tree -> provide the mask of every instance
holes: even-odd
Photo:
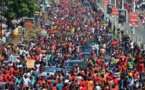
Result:
[[[7,8],[6,12],[5,10],[4,12],[4,16],[10,20],[14,18],[19,18],[25,16],[32,17],[34,15],[36,7],[36,3],[35,0],[4,0],[4,3]]]

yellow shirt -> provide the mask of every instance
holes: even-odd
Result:
[[[73,34],[75,30],[76,29],[72,28],[71,33]]]
[[[88,81],[88,90],[93,90],[94,86],[94,85],[93,81]]]
[[[114,59],[113,63],[115,64],[119,62],[119,59]]]

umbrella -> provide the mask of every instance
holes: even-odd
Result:
[[[11,21],[14,25],[15,24],[17,23],[17,19],[16,21],[15,19]]]

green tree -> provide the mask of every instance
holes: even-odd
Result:
[[[4,0],[4,3],[7,8],[8,9],[4,12],[4,16],[10,20],[14,18],[19,18],[25,16],[32,17],[34,15],[36,8],[36,4],[35,0]]]

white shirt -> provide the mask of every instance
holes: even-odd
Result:
[[[19,50],[19,53],[21,56],[23,51],[20,49]]]
[[[10,63],[7,65],[12,66],[13,66],[13,63]]]
[[[12,53],[9,57],[9,61],[12,61],[13,60],[13,56]]]
[[[98,41],[101,41],[101,36],[98,36]]]
[[[6,37],[2,37],[2,43],[6,43]]]
[[[18,67],[16,68],[19,68],[23,66],[20,64],[16,66]]]
[[[103,46],[106,50],[106,44],[103,44]]]
[[[23,81],[27,88],[28,86],[29,88],[29,83],[31,82],[29,78],[24,78],[23,76]]]
[[[8,32],[4,35],[7,37],[9,37],[10,33],[11,32]]]
[[[39,68],[40,66],[40,64],[36,64],[36,67]]]
[[[25,54],[29,55],[29,51],[25,51]]]
[[[95,28],[91,28],[91,32],[94,33],[95,32]]]
[[[129,82],[128,86],[132,86],[134,83],[134,79],[133,78],[129,78],[128,81]]]
[[[80,82],[83,78],[80,76],[77,77],[78,83],[79,85],[80,83]]]
[[[29,78],[31,76],[30,72],[29,72],[26,74]]]
[[[131,43],[130,46],[131,44],[131,49],[135,48],[134,47],[133,43],[134,44],[132,41]]]
[[[15,60],[17,61],[15,62],[20,63],[20,60],[18,59]]]
[[[101,87],[100,86],[96,86],[96,89],[94,90],[101,90]]]

